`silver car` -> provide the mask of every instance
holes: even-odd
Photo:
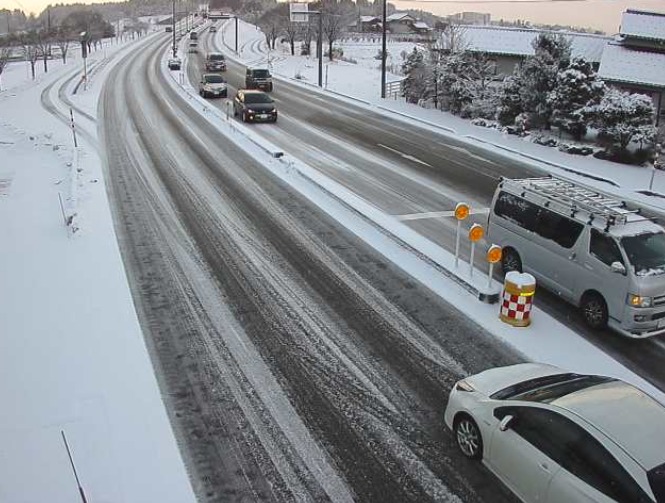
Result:
[[[528,363],[491,369],[457,382],[451,392],[444,416],[445,424],[453,431],[457,445],[465,456],[481,461],[524,502],[555,503],[665,503],[665,407],[634,386],[610,377],[571,373],[550,365]]]

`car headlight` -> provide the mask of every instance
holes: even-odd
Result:
[[[641,296],[633,294],[628,294],[628,304],[633,307],[637,307],[642,308],[652,307],[653,303],[653,298],[649,297]]]
[[[459,391],[470,392],[476,391],[475,390],[475,388],[465,380],[460,380],[462,381],[457,382],[455,386],[455,389]]]

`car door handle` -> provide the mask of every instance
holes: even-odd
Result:
[[[549,472],[549,467],[547,463],[541,461],[540,466],[544,471]]]

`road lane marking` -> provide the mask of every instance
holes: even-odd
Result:
[[[448,211],[426,212],[410,214],[400,215],[393,215],[397,220],[404,221],[418,220],[422,219],[439,218],[445,218],[454,216],[454,210],[450,210]],[[475,209],[471,208],[470,214],[489,214],[489,208],[485,208]]]
[[[456,146],[452,145],[446,145],[447,147],[465,154],[472,158],[474,158],[482,161],[488,163],[496,165],[494,162],[481,156],[475,154],[463,147]]]
[[[410,160],[421,164],[427,166],[431,168],[432,166],[429,164],[415,157],[401,152],[397,150],[382,144],[378,144],[378,146],[391,151],[395,153],[408,160]]]

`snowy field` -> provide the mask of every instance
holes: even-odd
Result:
[[[80,76],[81,62],[74,50],[66,66],[54,61],[45,76],[38,64],[38,80],[31,82],[24,63],[10,64],[4,73],[0,98],[0,276],[0,398],[3,404],[0,422],[0,502],[70,502],[78,499],[78,491],[60,433],[65,431],[82,485],[90,502],[186,502],[195,500],[164,407],[138,324],[115,237],[97,146],[97,101],[103,82],[123,53],[134,50],[134,45],[110,45],[90,55],[90,82],[71,96]],[[446,300],[464,306],[470,317],[533,360],[550,362],[575,370],[613,375],[635,382],[665,404],[665,396],[560,323],[536,309],[532,329],[511,329],[497,320],[498,307],[479,303],[466,290],[385,239],[384,235],[362,226],[321,196],[322,192],[293,174],[294,168],[319,186],[347,201],[386,229],[444,265],[450,262],[444,251],[373,210],[306,165],[266,162],[266,166],[353,230]],[[448,114],[380,98],[380,73],[374,56],[379,47],[349,43],[344,45],[344,57],[357,60],[358,64],[341,61],[327,65],[327,90],[342,94],[364,106],[402,116],[406,124],[425,121],[442,133],[500,150],[544,168],[592,183],[587,174],[612,181],[600,186],[628,197],[649,186],[654,173],[653,189],[665,194],[665,173],[572,156],[482,128]],[[252,64],[270,64],[279,78],[298,80],[305,86],[317,82],[317,60],[288,54],[282,49],[268,54],[260,34],[250,25],[241,22],[239,59]],[[75,116],[78,147],[74,148],[67,107],[59,90],[76,106]],[[216,34],[219,40],[233,48],[233,22]],[[394,61],[409,44],[397,44],[390,49]],[[243,138],[238,141],[258,158],[255,145]],[[203,102],[193,99],[192,104],[205,114]],[[184,95],[193,91],[173,83]],[[658,197],[648,203],[665,207]],[[226,123],[219,128],[229,135]]]

